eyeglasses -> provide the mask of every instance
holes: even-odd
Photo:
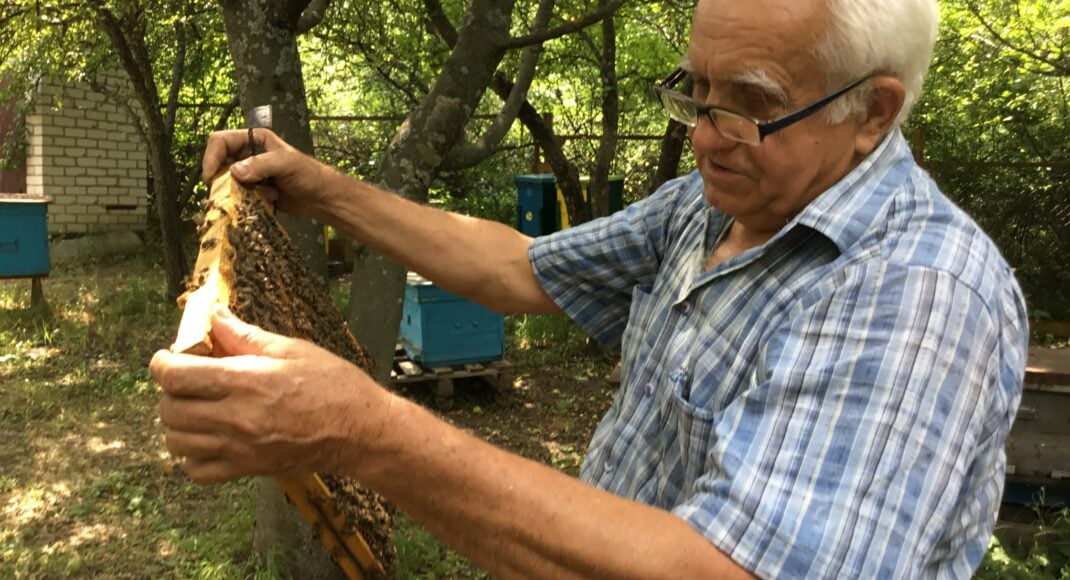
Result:
[[[683,68],[678,68],[655,87],[663,105],[670,118],[692,128],[697,127],[700,116],[706,116],[723,136],[735,141],[754,146],[760,145],[765,137],[800,121],[810,116],[838,98],[869,79],[873,75],[868,75],[841,88],[804,107],[773,120],[762,121],[747,115],[712,105],[700,104],[690,97],[671,89],[689,75]]]

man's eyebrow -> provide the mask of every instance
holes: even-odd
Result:
[[[686,52],[681,58],[679,62],[678,67],[683,70],[691,76],[694,72],[694,68]]]
[[[787,106],[788,98],[786,92],[780,84],[771,77],[762,69],[749,69],[733,75],[727,79],[730,83],[736,86],[743,91],[758,96],[768,103]]]

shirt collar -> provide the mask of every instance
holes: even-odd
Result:
[[[781,232],[787,232],[797,225],[807,226],[828,237],[843,253],[860,239],[866,230],[870,228],[877,215],[895,188],[901,182],[901,178],[914,164],[902,162],[912,159],[912,154],[901,131],[897,128],[886,137],[879,146],[856,167],[837,183],[820,195],[799,213]]]

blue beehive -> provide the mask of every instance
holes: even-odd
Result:
[[[400,332],[402,345],[410,358],[425,366],[431,367],[490,361],[500,359],[504,351],[504,316],[480,305],[447,292],[414,273],[409,273],[406,283],[403,312]]]
[[[48,275],[50,268],[47,225],[47,203],[51,200],[47,198],[13,194],[0,194],[0,278],[35,277]]]
[[[517,229],[524,234],[534,237],[551,233],[560,229],[560,218],[558,210],[556,182],[554,176],[549,174],[515,176],[514,180],[518,190],[518,206]]]

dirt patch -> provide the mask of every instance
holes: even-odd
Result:
[[[613,363],[598,356],[550,368],[524,360],[518,361],[513,386],[499,393],[480,379],[465,379],[457,381],[452,406],[447,411],[437,407],[432,382],[406,385],[397,389],[403,395],[433,409],[448,421],[499,447],[577,476],[595,427],[610,405],[616,386],[606,379]]]

